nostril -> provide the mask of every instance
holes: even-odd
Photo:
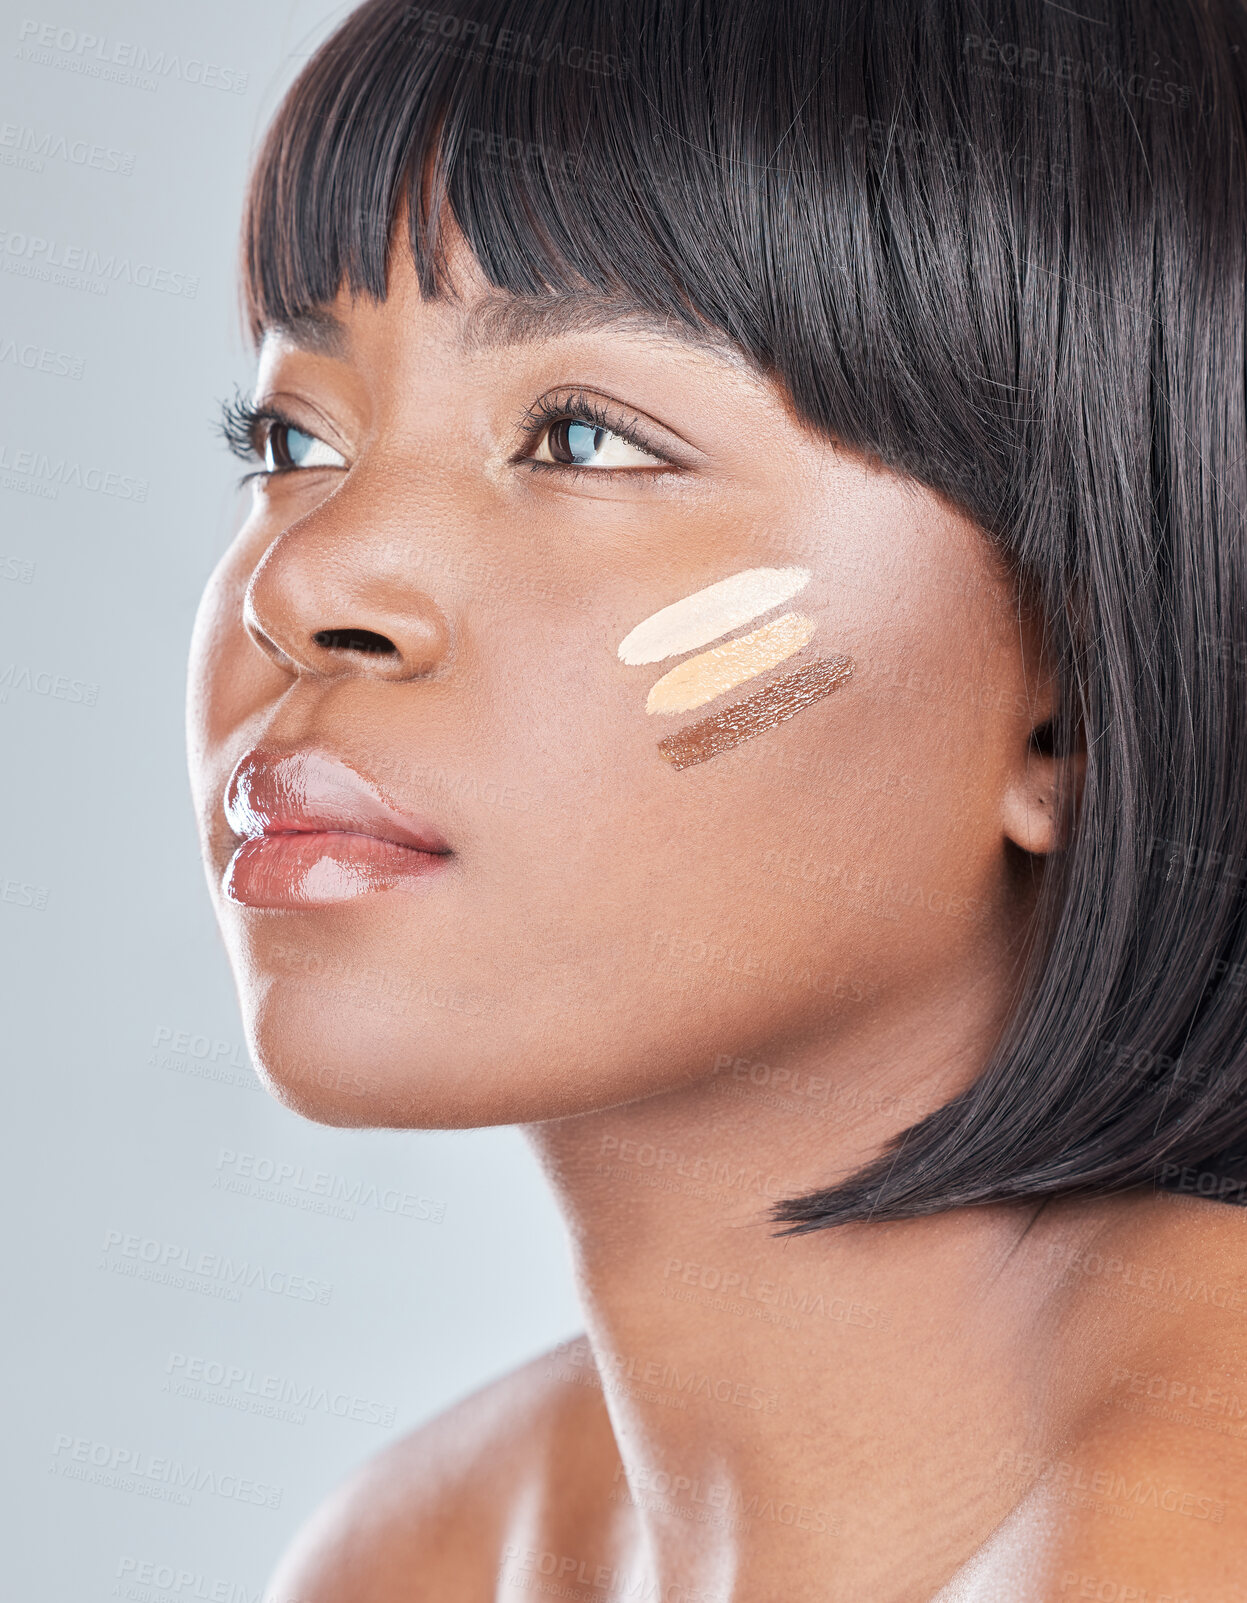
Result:
[[[398,655],[398,648],[388,637],[372,631],[356,628],[318,630],[313,636],[315,644],[327,650],[360,652],[376,655]]]

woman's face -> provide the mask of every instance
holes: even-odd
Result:
[[[1013,593],[980,531],[925,490],[839,449],[800,426],[777,391],[729,349],[586,303],[534,310],[492,291],[460,249],[454,301],[422,302],[406,251],[397,252],[386,302],[340,298],[327,317],[269,335],[255,400],[286,420],[266,427],[274,473],[255,481],[251,513],[207,586],[192,659],[191,761],[206,862],[257,1058],[278,1095],[328,1123],[452,1126],[547,1119],[683,1087],[738,1059],[835,1052],[994,973],[1026,908],[1009,838],[1039,705]],[[728,579],[735,582],[636,631],[651,616]],[[657,681],[703,652],[716,653],[671,679],[646,707]]]

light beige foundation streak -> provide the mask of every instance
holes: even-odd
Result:
[[[628,666],[644,665],[699,649],[789,600],[809,583],[812,571],[801,566],[778,569],[748,569],[732,575],[661,609],[637,625],[618,646],[619,659]]]

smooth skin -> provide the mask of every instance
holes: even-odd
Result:
[[[933,493],[808,431],[773,384],[724,343],[588,300],[538,309],[494,292],[452,235],[453,299],[423,302],[405,249],[395,252],[386,302],[338,297],[332,319],[268,333],[256,393],[317,441],[320,464],[257,479],[251,512],[208,586],[195,633],[190,714],[192,771],[206,859],[256,1058],[276,1096],[325,1124],[422,1128],[525,1124],[565,1213],[584,1301],[586,1338],[511,1375],[386,1451],[312,1519],[273,1579],[273,1603],[476,1603],[533,1596],[850,1603],[1048,1603],[1085,1597],[1218,1603],[1240,1598],[1247,1534],[1245,1215],[1235,1208],[1148,1195],[955,1211],[931,1219],[776,1238],[767,1205],[846,1174],[976,1076],[1009,1013],[1043,862],[1061,843],[1054,762],[1031,738],[1052,708],[1036,630],[982,531]],[[659,607],[747,567],[810,566],[800,606],[819,626],[811,651],[854,658],[851,683],[774,730],[685,772],[662,761],[644,698],[661,670],[621,665],[618,641]],[[218,890],[234,845],[221,804],[233,765],[254,746],[337,756],[442,833],[455,856],[438,875],[334,905],[287,911],[238,907]],[[581,468],[552,461],[551,430],[522,422],[543,399],[577,418],[588,399],[616,430]],[[318,631],[353,628],[387,637],[388,655],[317,644]],[[1192,1389],[1181,1407],[1150,1398],[1152,1378]]]

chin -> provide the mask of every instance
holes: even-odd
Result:
[[[359,994],[332,982],[284,978],[266,981],[259,996],[249,987],[240,987],[253,1060],[272,1095],[284,1105],[313,1122],[342,1127],[450,1128],[510,1122],[507,1108],[497,1094],[496,1077],[483,1073],[488,1050],[473,1039],[472,1018],[446,1008],[446,1017],[403,1001]]]
[[[331,985],[282,979],[266,982],[260,995],[245,986],[240,989],[251,1055],[273,1098],[306,1119],[328,1126],[413,1129],[463,1129],[531,1122],[590,1110],[623,1099],[586,1077],[558,1075],[552,1055],[535,1045],[526,1050],[503,1021],[515,1014],[508,1008],[501,1019],[455,1009],[451,993],[442,1008],[338,994]]]

